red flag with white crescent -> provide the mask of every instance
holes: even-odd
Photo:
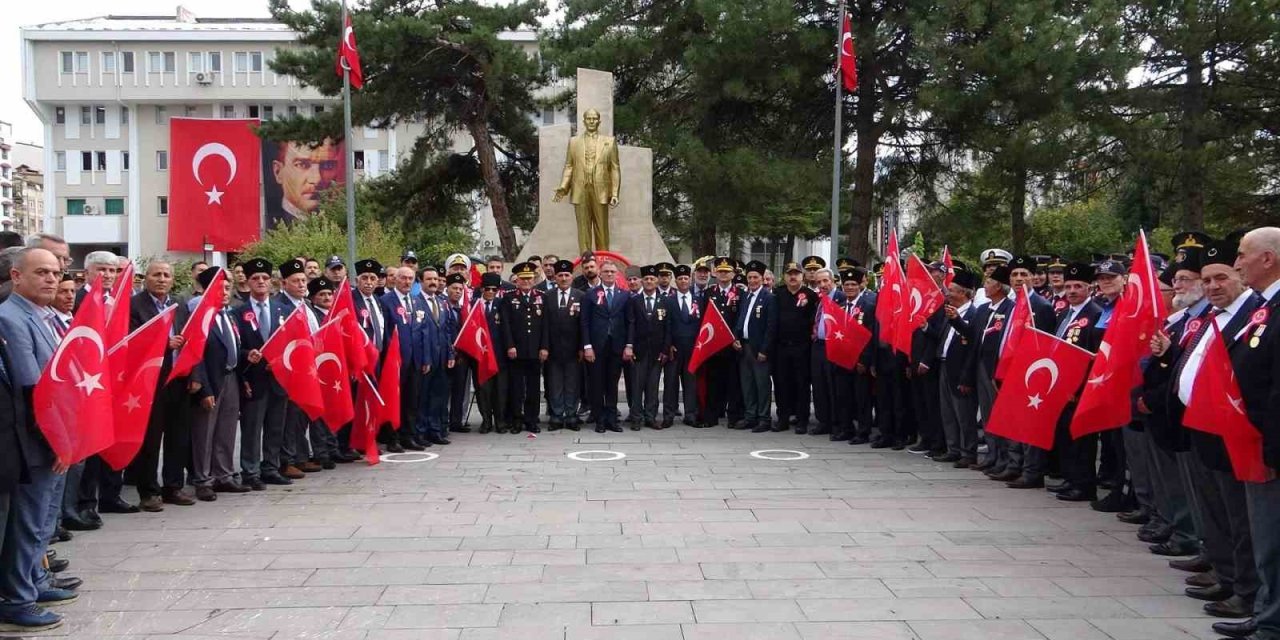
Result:
[[[1033,326],[1029,299],[1030,291],[1025,285],[1018,294],[1009,322],[1007,333],[1003,344],[1000,349],[994,379],[1003,380],[1005,376],[1022,337],[1028,327]]]
[[[349,340],[342,330],[351,315],[345,311],[323,325],[315,335],[316,356],[315,361],[318,382],[324,400],[323,419],[331,431],[335,433],[355,417],[350,385],[350,371],[347,367],[346,352]],[[364,334],[357,326],[356,333]]]
[[[708,299],[705,303],[705,310],[695,344],[687,367],[690,373],[695,373],[703,362],[733,343],[734,339],[733,333],[715,303]]]
[[[261,349],[262,355],[268,362],[271,373],[283,388],[288,398],[301,408],[311,420],[319,419],[324,414],[324,401],[318,380],[316,365],[316,352],[307,318],[302,314],[311,312],[300,306],[287,318]]]
[[[368,465],[377,465],[380,460],[380,453],[377,441],[377,437],[388,403],[377,391],[373,380],[367,375],[361,375],[357,383],[357,392],[355,410],[355,417],[351,439],[352,447],[363,450]]]
[[[349,280],[345,278],[336,285],[334,297],[329,317],[340,320],[339,332],[342,337],[342,351],[338,353],[344,358],[344,364],[349,375],[354,376],[363,371],[372,373],[376,366],[377,350],[360,325],[355,308],[353,295]],[[374,362],[369,362],[369,353],[373,353]]]
[[[954,280],[955,274],[954,263],[951,255],[949,251],[949,246],[944,245],[944,249],[942,259],[944,265],[945,271],[943,286],[944,288],[948,288]]]
[[[1200,339],[1208,342],[1202,363],[1196,374],[1191,397],[1183,415],[1183,424],[1188,427],[1222,437],[1236,478],[1241,481],[1259,483],[1274,479],[1274,474],[1263,461],[1262,435],[1247,417],[1242,396],[1227,349],[1215,322],[1209,320],[1211,327]]]
[[[363,74],[350,15],[347,15],[340,40],[337,59],[335,65],[335,73],[342,78],[345,69],[350,72],[350,85],[357,89],[363,87]]]
[[[125,339],[129,332],[130,301],[132,289],[131,285],[134,275],[134,264],[130,261],[118,276],[111,292],[111,302],[106,305],[106,329],[103,337],[106,344],[112,349]]]
[[[489,330],[486,314],[482,312],[468,314],[466,320],[455,341],[455,349],[465,353],[477,361],[477,381],[482,386],[489,378],[498,373],[498,363],[496,358],[493,340]]]
[[[1048,450],[1053,448],[1056,424],[1067,404],[1078,390],[1088,370],[1093,354],[1054,336],[1033,328],[1027,328],[1009,366],[986,427],[993,434]]]
[[[223,294],[226,271],[220,267],[209,267],[218,270],[196,308],[189,317],[185,326],[182,330],[183,344],[178,354],[166,383],[189,374],[203,357],[211,326],[223,305]]]
[[[398,430],[401,425],[400,406],[401,402],[400,371],[402,364],[399,331],[392,326],[392,332],[385,359],[378,381],[378,393],[383,408],[380,415],[379,425],[384,422],[391,424],[393,429]]]
[[[926,324],[931,316],[944,304],[944,294],[932,278],[927,268],[918,256],[912,255],[907,260],[907,274],[902,303],[902,311],[899,315],[899,327],[894,331],[895,346],[904,353],[910,353],[912,340],[915,331]]]
[[[907,347],[904,351],[900,346],[902,342],[896,335],[900,326],[899,317],[904,311],[903,307],[906,296],[906,284],[899,260],[900,251],[896,231],[890,233],[880,286],[877,297],[876,308],[877,323],[880,328],[879,341],[884,344],[892,346],[910,355],[909,336],[907,338]]]
[[[847,313],[827,296],[822,296],[822,304],[820,321],[829,324],[826,330],[825,352],[829,361],[849,371],[854,369],[865,347],[870,343],[872,336],[870,331],[858,321],[857,317]]]
[[[36,423],[60,462],[68,465],[74,464],[109,447],[114,441],[112,382],[103,336],[105,328],[104,304],[100,275],[94,282],[36,384],[33,393],[33,412]]]
[[[837,69],[845,90],[851,92],[857,89],[858,81],[856,62],[856,55],[849,17],[846,13],[843,18],[841,31]]]
[[[171,305],[112,347],[108,353],[109,364],[114,374],[112,391],[114,395],[113,411],[115,440],[114,444],[100,452],[99,456],[115,470],[122,470],[134,459],[144,439],[175,314],[176,306]]]
[[[243,246],[260,238],[260,159],[262,142],[255,132],[260,122],[255,119],[205,119],[172,117],[170,121],[168,251],[203,252],[208,242],[214,251],[239,251]]]

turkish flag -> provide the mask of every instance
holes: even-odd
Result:
[[[716,304],[708,300],[705,305],[706,309],[700,327],[696,342],[688,364],[689,373],[695,373],[702,363],[706,360],[733,343],[735,337]]]
[[[877,322],[880,328],[879,342],[892,346],[909,355],[910,349],[910,335],[906,336],[907,348],[903,350],[900,346],[902,342],[896,335],[899,329],[899,316],[903,313],[905,281],[898,258],[900,252],[896,232],[891,231],[886,258],[883,269],[882,281],[878,293],[876,311]]]
[[[386,357],[378,381],[378,389],[377,394],[382,402],[383,411],[380,417],[379,424],[383,422],[390,423],[393,429],[399,430],[401,424],[400,407],[401,401],[400,372],[402,361],[400,346],[399,331],[393,327]]]
[[[115,374],[113,380],[113,411],[115,443],[98,454],[115,470],[122,470],[134,459],[143,442],[157,388],[157,384],[174,318],[176,307],[171,305],[112,347],[108,353],[109,366]]]
[[[1019,292],[1009,322],[1009,327],[1006,333],[1005,341],[1000,350],[997,366],[994,376],[995,380],[1003,380],[1021,338],[1028,327],[1033,327],[1029,298],[1029,289],[1024,285],[1023,289]]]
[[[1263,461],[1261,434],[1248,419],[1239,387],[1227,349],[1216,324],[1211,321],[1211,328],[1200,339],[1208,341],[1203,360],[1195,378],[1192,395],[1183,415],[1183,422],[1185,426],[1222,437],[1236,478],[1241,481],[1259,483],[1273,479],[1274,475]]]
[[[94,282],[36,384],[33,393],[33,412],[37,425],[60,462],[71,465],[103,450],[114,443],[114,434],[110,367],[103,340],[104,322],[104,301],[100,275]]]
[[[113,350],[129,333],[130,300],[132,292],[131,284],[134,276],[133,262],[129,262],[118,276],[111,292],[111,302],[106,305],[106,325],[104,335],[104,342]]]
[[[1149,342],[1152,335],[1161,328],[1167,313],[1149,257],[1145,234],[1140,234],[1134,249],[1134,260],[1123,295],[1116,303],[1089,377],[1071,424],[1071,434],[1076,438],[1092,433],[1124,426],[1131,421],[1130,393],[1142,380],[1140,360],[1150,353]]]
[[[260,165],[261,141],[254,131],[260,122],[255,119],[205,119],[172,117],[170,121],[170,141],[168,251],[202,252],[207,241],[215,251],[238,251],[244,246],[260,238]]]
[[[494,350],[493,340],[489,330],[486,313],[480,312],[469,314],[455,341],[455,349],[465,353],[477,361],[477,380],[479,385],[483,385],[487,380],[498,372],[498,364]]]
[[[895,340],[900,351],[908,354],[911,350],[911,340],[915,331],[926,324],[930,317],[944,304],[944,295],[929,273],[928,269],[918,256],[913,255],[908,258],[907,275],[907,286],[905,290],[905,298],[902,302],[903,313],[898,314],[900,325],[895,332]]]
[[[377,350],[361,327],[356,315],[352,291],[347,278],[336,285],[334,298],[329,317],[341,321],[340,331],[343,339],[341,352],[348,374],[353,376],[362,371],[373,373],[376,366]],[[373,354],[373,362],[369,361],[370,349]]]
[[[307,318],[302,314],[311,312],[302,307],[295,309],[261,349],[262,356],[268,361],[271,372],[285,391],[289,399],[301,408],[312,421],[324,414],[324,401],[318,380],[315,349]]]
[[[829,296],[821,296],[821,322],[827,324],[825,350],[828,360],[844,369],[852,371],[866,346],[871,342],[871,332],[858,322],[857,316],[846,313],[844,309],[832,301]],[[861,309],[855,309],[855,313],[860,314]]]
[[[346,363],[346,351],[349,341],[342,329],[350,315],[345,312],[325,323],[315,334],[316,353],[315,362],[317,377],[324,402],[322,417],[331,431],[335,433],[354,418],[354,412],[350,384],[350,372]],[[363,334],[357,327],[356,332]]]
[[[182,330],[183,343],[166,383],[186,375],[202,360],[212,323],[223,306],[223,294],[226,271],[219,267],[210,267],[218,270],[196,308],[189,317],[185,326]]]
[[[1052,335],[1029,327],[1023,335],[1018,349],[1009,365],[1006,378],[999,391],[986,427],[991,433],[1049,451],[1053,448],[1055,429],[1062,412],[1080,386],[1089,367],[1093,354]]]
[[[949,287],[954,280],[955,272],[953,260],[951,255],[949,252],[949,246],[944,245],[944,249],[942,259],[944,265],[945,271],[943,286],[945,288]]]
[[[376,438],[388,406],[386,401],[378,392],[372,379],[365,373],[357,383],[357,393],[355,409],[355,419],[351,436],[352,447],[363,449],[366,461],[370,465],[378,464],[380,460],[380,452]]]
[[[858,81],[856,63],[856,56],[849,15],[845,14],[843,18],[840,41],[837,71],[841,77],[844,89],[851,92],[857,88]]]
[[[363,87],[363,75],[350,15],[346,15],[338,50],[338,55],[335,65],[335,72],[340,77],[344,76],[344,71],[350,70],[350,83],[352,87],[359,88]]]

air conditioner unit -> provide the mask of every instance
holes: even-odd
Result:
[[[492,249],[495,245],[493,241],[491,240],[487,240],[483,242],[483,248],[486,249]]]
[[[82,211],[84,215],[95,215],[99,213],[96,207],[90,204],[85,204]]]
[[[197,73],[195,77],[197,84],[206,85],[212,84],[212,74],[208,73],[200,72],[202,73]]]

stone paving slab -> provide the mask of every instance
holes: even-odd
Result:
[[[147,514],[105,516],[106,526],[56,547],[85,581],[79,601],[63,608],[68,624],[44,635],[78,638],[301,640],[809,640],[873,638],[895,640],[1138,640],[1214,638],[1198,603],[1182,596],[1182,577],[1133,538],[1137,528],[1039,491],[1011,491],[974,474],[907,453],[848,446],[821,437],[678,428],[665,431],[544,433],[538,437],[461,434],[429,462],[344,465],[281,488]],[[626,453],[621,460],[578,462],[565,454],[588,449]],[[806,460],[770,461],[748,455],[764,448],[810,453]]]

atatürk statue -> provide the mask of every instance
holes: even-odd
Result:
[[[600,113],[594,109],[588,109],[583,116],[584,132],[570,139],[562,181],[552,200],[558,202],[568,193],[575,208],[580,252],[591,249],[604,250],[609,249],[609,208],[617,206],[621,178],[618,147],[613,136],[599,135]]]

